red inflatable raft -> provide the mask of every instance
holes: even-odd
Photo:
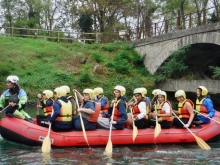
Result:
[[[133,143],[132,136],[132,129],[125,128],[124,130],[112,130],[112,137],[111,139],[113,144],[117,145],[140,144],[165,143],[188,143],[195,142],[195,139],[192,135],[188,130],[183,128],[179,129],[175,128],[166,129],[162,129],[162,130],[158,137],[154,140],[154,128],[138,129],[138,136]],[[43,140],[47,136],[48,128],[45,128],[20,119],[15,118],[6,116],[0,122],[0,129],[1,135],[4,139],[15,142],[22,143],[28,145],[41,145]],[[51,142],[52,146],[57,146],[61,147],[68,146],[86,146],[87,144],[84,138],[82,131],[62,132],[54,132],[51,130],[50,134]],[[191,131],[197,136],[208,142],[220,140],[220,125],[215,122],[211,121],[210,123],[201,125],[201,127],[197,128],[191,128]],[[93,146],[98,145],[106,145],[108,140],[109,130],[98,129],[93,131],[86,131],[88,141],[89,145]],[[220,121],[220,112],[216,111],[216,115],[213,119]]]

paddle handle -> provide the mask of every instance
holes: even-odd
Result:
[[[10,105],[7,105],[4,109],[0,111],[0,113],[4,112]],[[15,104],[16,106],[16,103]]]
[[[220,124],[220,122],[216,121],[216,120],[209,117],[207,117],[209,119],[219,124]],[[205,117],[206,117],[205,115],[195,110],[192,110],[195,112]]]
[[[113,105],[113,109],[111,119],[112,122],[113,120],[113,119],[115,108],[115,102]],[[109,140],[111,138],[112,130],[112,124],[110,124],[110,129],[109,136]]]
[[[172,111],[173,115],[184,125],[185,125],[179,117]],[[195,136],[189,128],[187,126],[188,131],[194,136]]]

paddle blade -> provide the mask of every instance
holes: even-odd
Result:
[[[105,153],[107,154],[111,154],[113,149],[112,150],[113,146],[112,148],[112,142],[110,138],[109,139],[105,149]]]
[[[84,139],[85,139],[89,147],[88,139],[87,141],[87,136],[85,130],[84,123],[82,119],[81,114],[80,115],[80,119],[83,132]]]
[[[160,134],[161,130],[161,126],[157,121],[156,124],[154,132],[154,138],[155,138]]]
[[[193,134],[194,137],[197,143],[202,149],[206,150],[210,150],[211,148],[204,140],[197,136]]]
[[[51,149],[51,141],[49,137],[49,135],[47,135],[45,139],[43,141],[41,149],[43,153],[50,153]]]
[[[133,132],[132,136],[133,138],[133,142],[135,140],[138,134],[138,129],[137,128],[133,123]]]

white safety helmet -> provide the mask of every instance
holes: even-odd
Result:
[[[7,77],[6,81],[9,82],[13,83],[14,84],[18,84],[19,80],[19,78],[18,77],[14,75],[11,75]]]
[[[145,91],[141,88],[136,88],[133,92],[133,94],[141,94],[142,97],[146,96],[145,95]]]
[[[83,90],[83,94],[89,94],[91,100],[94,99],[94,90],[87,88]]]

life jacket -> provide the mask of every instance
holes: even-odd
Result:
[[[200,102],[197,98],[196,103],[196,109],[198,112],[208,114],[208,109],[203,105],[203,101],[207,98],[203,98]],[[197,116],[201,116],[201,114],[197,113]]]
[[[193,102],[189,99],[185,99],[183,102],[179,103],[178,104],[178,108],[179,118],[190,118],[190,114],[186,108],[183,108],[186,102],[189,102],[194,109],[194,105]]]
[[[141,102],[135,102],[133,108],[134,118],[136,118],[140,113],[141,112],[138,106],[139,103],[144,102],[146,103],[146,114],[145,118],[148,119],[149,109],[148,102],[144,99],[144,100],[139,101]]]
[[[81,112],[83,118],[84,118],[90,122],[97,122],[100,112],[101,108],[101,103],[99,102],[90,101],[93,102],[95,105],[95,113],[94,114],[90,114],[83,112]]]
[[[71,100],[73,99],[76,104],[76,100],[74,96],[68,96],[67,99],[70,100],[71,104],[72,104]],[[72,115],[74,116],[76,113],[76,109],[74,109],[74,105],[72,105]]]
[[[47,107],[43,108],[44,114],[44,116],[47,116],[52,114],[53,106],[54,105],[49,105],[51,106],[45,106]],[[50,100],[48,99],[46,100],[44,100],[44,104],[46,105],[47,100]],[[53,102],[54,102],[54,100],[50,98]]]
[[[64,121],[62,122],[72,121],[72,106],[70,100],[69,102],[69,99],[67,103],[59,99],[57,100],[61,103],[62,107],[61,107],[59,116],[54,120],[59,121]]]
[[[168,116],[158,117],[158,121],[167,121],[171,122],[172,120],[172,110],[171,105],[169,101],[164,101],[164,102],[157,104],[156,108],[157,106],[157,113],[160,114],[166,114],[165,110],[162,109],[163,105],[166,103],[168,103],[170,107],[170,115]]]
[[[115,104],[115,109],[112,111],[114,111],[113,118],[114,122],[115,121],[121,118],[121,116],[118,109],[118,103],[122,100],[125,102],[126,106],[125,108],[127,108],[127,104],[125,100],[121,99],[117,100],[117,102]]]
[[[104,112],[108,112],[109,105],[108,100],[108,98],[103,95],[104,96],[102,96],[99,98],[98,99],[99,102],[102,102],[102,99],[105,98],[107,99],[107,104],[103,107],[101,107],[101,109],[100,113]]]

